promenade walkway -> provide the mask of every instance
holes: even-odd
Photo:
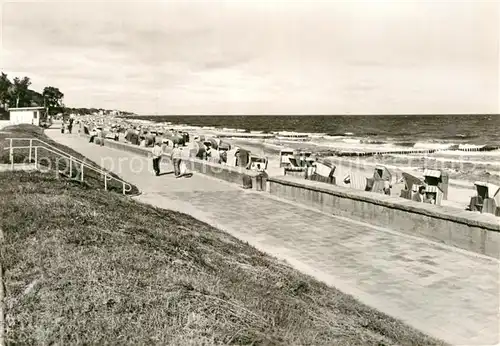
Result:
[[[139,201],[189,214],[220,229],[224,230],[260,249],[286,261],[293,266],[355,297],[364,303],[399,319],[429,334],[456,345],[494,345],[499,343],[499,261],[439,244],[358,222],[330,215],[272,197],[263,192],[254,192],[195,173],[191,178],[175,178],[171,173],[156,177],[152,174],[149,160],[130,153],[88,143],[86,139],[73,135],[62,134],[56,130],[47,130],[46,134],[55,140],[72,148],[137,186],[143,193],[135,198]]]

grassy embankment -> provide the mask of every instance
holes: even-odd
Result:
[[[349,296],[316,281],[298,272],[232,237],[186,215],[141,204],[119,194],[106,192],[68,179],[59,179],[49,173],[5,172],[0,174],[0,225],[5,239],[1,247],[6,299],[7,342],[13,344],[183,344],[346,345],[432,345],[440,343],[399,322],[361,304]]]
[[[79,153],[52,140],[44,134],[42,128],[29,125],[20,125],[4,128],[0,133],[0,163],[9,163],[9,151],[3,149],[9,146],[9,141],[5,138],[37,138],[61,150],[71,156],[81,160],[93,167],[100,168],[95,162],[89,160]],[[69,176],[70,172],[69,167],[69,160],[61,157],[47,150],[40,148],[38,151],[38,163],[43,166],[52,168],[57,174],[56,166],[63,176]],[[104,177],[99,173],[85,167],[83,169],[84,181],[82,185],[88,188],[95,188],[104,189]],[[14,163],[29,163],[29,149],[16,149],[14,152]],[[123,184],[113,179],[108,181],[107,186],[110,191],[122,192]],[[79,179],[82,169],[80,165],[73,164],[72,174],[72,178]],[[13,146],[29,146],[29,141],[22,141],[18,140],[14,142]],[[130,184],[132,188],[127,194],[132,195],[139,193],[138,188]],[[31,163],[33,163],[35,155],[32,149]],[[108,174],[114,177],[119,178],[116,174],[110,173]],[[42,145],[38,143],[33,142],[33,145]]]

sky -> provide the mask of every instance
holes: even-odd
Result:
[[[28,75],[32,80],[32,88],[41,91],[47,85],[59,87],[65,95],[65,103],[69,106],[128,110],[140,114],[383,114],[500,113],[499,63],[500,27],[500,1],[355,1],[217,0],[76,2],[10,1],[1,0],[0,69],[11,77]]]

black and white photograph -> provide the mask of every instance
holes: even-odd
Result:
[[[118,0],[46,1],[0,0],[0,346],[29,345],[308,345],[480,346],[500,344],[500,0]]]

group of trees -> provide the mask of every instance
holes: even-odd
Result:
[[[4,110],[8,108],[27,107],[39,106],[48,108],[49,114],[63,113],[64,109],[63,101],[64,95],[58,88],[50,86],[44,88],[41,94],[28,88],[31,86],[31,81],[29,77],[22,77],[24,78],[15,77],[11,82],[5,73],[1,72],[0,79],[0,108]]]
[[[104,112],[104,114],[115,114],[116,110],[111,110],[100,108],[76,108],[66,107],[65,110],[66,113],[70,113],[82,115],[93,114],[101,112]],[[135,113],[124,111],[119,110],[118,113],[119,111],[120,116],[124,117],[125,116],[131,116],[135,115]]]
[[[0,117],[5,113],[8,108],[29,107],[47,107],[49,114],[53,115],[61,113],[65,114],[74,113],[83,115],[97,113],[101,111],[109,114],[109,110],[93,108],[68,108],[63,104],[64,94],[58,88],[50,86],[44,88],[41,94],[35,91],[30,89],[31,81],[29,77],[20,78],[16,77],[11,81],[5,73],[1,72],[0,79]],[[134,113],[120,111],[120,114],[124,116],[134,115]]]

